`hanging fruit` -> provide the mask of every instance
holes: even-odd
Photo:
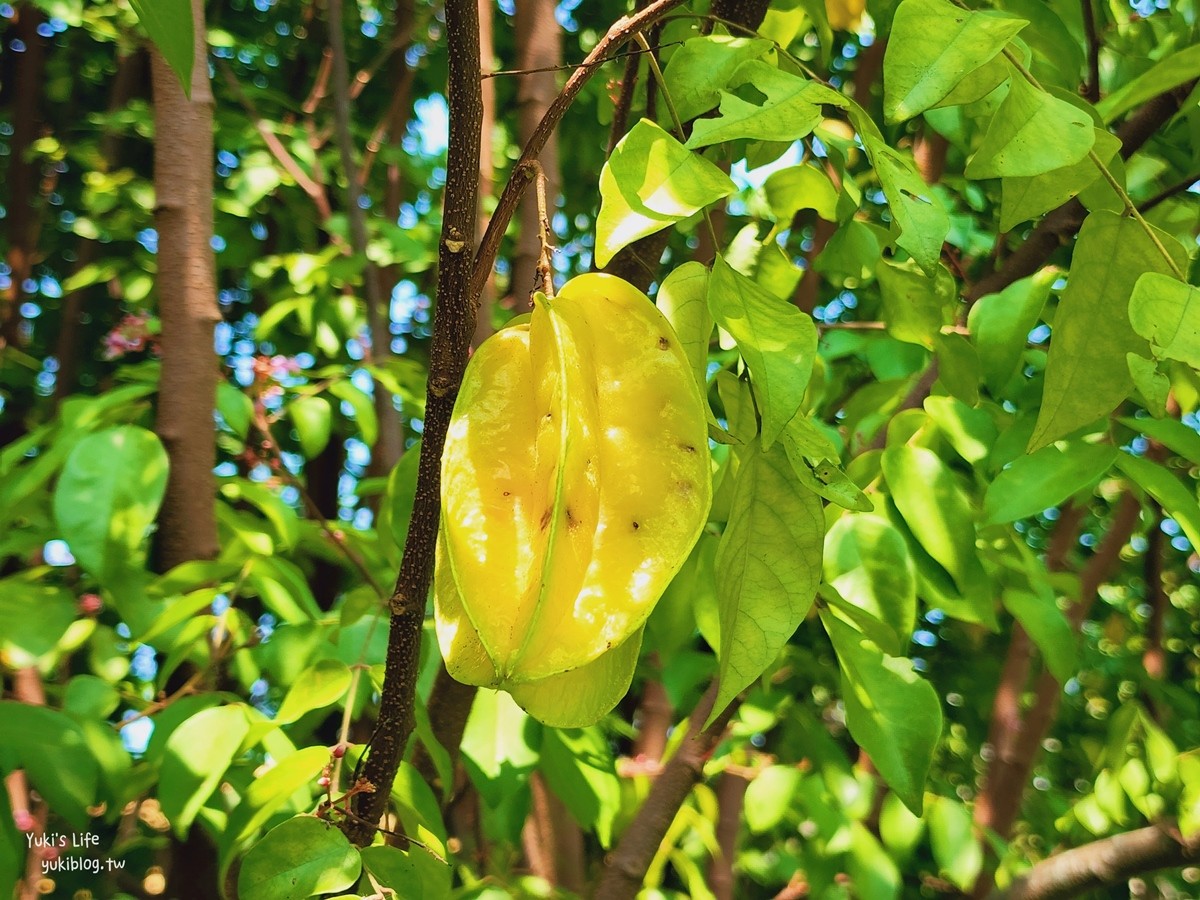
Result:
[[[450,425],[442,460],[442,519],[434,590],[438,638],[449,673],[462,682],[506,689],[533,715],[551,724],[587,725],[611,709],[629,687],[646,618],[698,538],[710,511],[711,487],[705,405],[682,347],[668,322],[643,293],[615,276],[591,274],[572,279],[553,300],[538,293],[530,321],[503,329],[482,344],[469,363]]]

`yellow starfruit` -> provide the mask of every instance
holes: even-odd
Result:
[[[642,292],[614,276],[591,274],[572,279],[553,300],[537,294],[529,322],[503,329],[482,344],[469,363],[448,432],[442,463],[443,507],[435,587],[438,640],[450,674],[463,682],[504,688],[534,716],[550,723],[588,724],[612,708],[629,686],[646,618],[699,537],[712,502],[705,405],[684,350],[668,322]]]

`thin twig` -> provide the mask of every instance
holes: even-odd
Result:
[[[554,297],[553,273],[551,259],[554,248],[550,238],[551,233],[548,212],[546,193],[547,177],[539,164],[536,180],[536,194],[539,219],[539,237],[540,249],[537,269],[539,278],[542,283],[542,291],[549,299]]]
[[[303,191],[311,198],[322,220],[328,219],[333,213],[323,185],[311,178],[301,167],[279,138],[269,127],[259,113],[254,102],[243,90],[232,69],[226,61],[217,58],[217,66],[229,86],[249,116],[256,130],[266,145],[268,150]]]
[[[532,68],[501,70],[492,72],[483,73],[481,77],[486,79],[504,76],[518,76],[543,72],[566,71],[572,71],[580,67],[584,63],[573,63],[567,64]],[[628,57],[635,57],[648,52],[652,53],[666,47],[682,45],[682,41],[672,41],[661,43],[652,48],[643,48],[615,53],[607,59],[613,60]]]
[[[1169,187],[1139,205],[1139,211],[1145,214],[1166,200],[1178,194],[1186,191],[1200,181],[1200,171]]]
[[[141,719],[149,717],[159,712],[178,700],[187,695],[194,693],[197,686],[202,680],[205,674],[202,670],[192,674],[183,685],[169,696],[152,702],[144,709],[133,715],[113,724],[114,728],[118,731]]]

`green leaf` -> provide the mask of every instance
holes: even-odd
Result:
[[[954,279],[944,267],[938,266],[933,277],[928,276],[913,262],[895,263],[885,259],[880,261],[876,271],[888,332],[898,340],[922,345],[931,350],[942,326],[952,324],[957,291]]]
[[[983,505],[984,525],[1009,522],[1039,513],[1043,510],[1058,505],[1076,493],[1094,485],[1116,460],[1118,451],[1112,445],[1073,442],[1045,447],[1033,454],[1020,457],[1002,471],[987,489]]]
[[[902,654],[911,636],[916,614],[916,580],[915,569],[904,538],[886,519],[872,515],[852,515],[839,518],[826,534],[823,560],[824,578],[847,601],[882,622],[890,630],[890,640],[880,647],[894,655]]]
[[[746,824],[752,834],[762,834],[771,830],[781,823],[791,807],[796,793],[803,776],[800,770],[794,766],[772,765],[760,770],[747,786],[744,801]]]
[[[164,814],[171,823],[173,831],[179,838],[185,837],[199,810],[216,788],[234,759],[249,728],[246,714],[239,704],[202,710],[178,726],[167,739],[159,783],[159,797]]]
[[[1051,268],[1043,268],[1033,275],[1015,282],[997,294],[985,295],[972,306],[968,318],[968,325],[978,353],[986,385],[993,395],[998,395],[1015,374],[1025,349],[1029,333],[1037,323],[1054,282],[1060,274]]]
[[[982,378],[981,365],[975,348],[964,335],[954,333],[939,333],[934,336],[934,348],[938,369],[938,382],[949,394],[969,407],[975,407],[979,402],[979,384]]]
[[[908,527],[923,549],[950,574],[960,591],[967,596],[981,587],[983,572],[975,548],[975,513],[952,473],[932,451],[920,447],[898,446],[884,450],[882,467],[892,498]]]
[[[1077,642],[1075,633],[1062,611],[1058,606],[1052,593],[1048,591],[1037,594],[1014,590],[1005,590],[1002,596],[1003,605],[1021,624],[1041,653],[1050,672],[1060,684],[1065,684],[1078,670]]]
[[[285,622],[300,623],[320,619],[322,615],[302,570],[294,563],[281,556],[267,555],[254,556],[245,578],[246,583],[260,597],[267,608]]]
[[[849,826],[850,845],[845,864],[852,888],[851,896],[865,900],[897,900],[901,897],[904,879],[900,871],[876,838],[861,821],[850,821]],[[833,889],[825,895],[834,894]]]
[[[274,720],[281,725],[293,723],[310,711],[332,705],[343,698],[350,686],[351,672],[345,663],[334,659],[326,659],[318,661],[303,671],[292,685],[279,708]]]
[[[1160,369],[1160,365],[1157,361],[1145,358],[1135,353],[1126,353],[1126,361],[1136,394],[1153,417],[1162,418],[1166,416],[1166,406],[1171,387],[1170,379]]]
[[[763,192],[772,217],[785,228],[789,226],[796,212],[802,209],[814,209],[822,219],[831,222],[837,221],[838,192],[827,174],[812,165],[797,165],[781,169],[771,174],[763,184]]]
[[[1002,184],[1002,199],[1000,221],[1000,230],[1007,233],[1021,223],[1056,208],[1078,194],[1101,177],[1099,169],[1088,155],[1074,163],[1036,176],[1004,178]],[[1121,146],[1120,139],[1101,128],[1095,128],[1094,152],[1106,166],[1111,164]]]
[[[330,751],[327,747],[315,746],[301,749],[280,760],[262,775],[254,779],[242,793],[241,801],[231,812],[222,834],[224,852],[236,847],[255,832],[279,809],[300,792],[306,798],[312,795],[308,788],[315,787],[316,779],[330,760]]]
[[[359,429],[362,440],[368,447],[373,446],[378,436],[378,421],[373,399],[350,380],[333,381],[328,390],[334,396],[350,405],[353,411],[353,418]]]
[[[537,743],[540,737],[541,727],[516,705],[507,693],[480,689],[474,700],[461,744],[463,758],[482,797],[489,806],[496,807],[514,792],[534,768],[538,759]]]
[[[238,892],[240,896],[260,900],[296,900],[347,889],[358,879],[362,864],[360,853],[337,828],[312,816],[300,816],[288,820],[275,827],[246,854],[238,875]]]
[[[772,41],[756,38],[732,37],[721,35],[691,37],[672,55],[664,71],[666,90],[673,100],[678,116],[685,122],[715,107],[720,99],[720,92],[728,83],[733,74],[743,62],[761,57],[774,50]]]
[[[1163,274],[1148,271],[1138,279],[1129,302],[1130,323],[1135,331],[1150,342],[1151,350],[1157,358],[1181,361],[1200,370],[1200,289]]]
[[[35,569],[0,580],[0,622],[4,623],[0,638],[0,650],[6,666],[15,669],[37,666],[43,659],[49,659],[77,616],[76,601],[73,593],[57,585],[38,582],[46,574],[46,569]]]
[[[0,701],[0,759],[6,772],[19,767],[24,770],[33,788],[45,799],[51,810],[82,832],[90,828],[91,817],[87,810],[96,800],[99,774],[96,755],[79,725],[65,713],[44,707],[11,701]]]
[[[885,655],[879,647],[829,611],[822,610],[821,619],[837,653],[841,675],[841,688],[846,710],[846,723],[852,737],[870,756],[880,774],[904,804],[917,815],[921,813],[926,779],[942,729],[942,712],[935,688],[916,674],[909,659]]]
[[[1186,83],[1200,76],[1200,44],[1192,44],[1169,54],[1137,77],[1113,91],[1095,106],[1105,123],[1110,123],[1124,113],[1161,94]]]
[[[395,900],[422,900],[426,896],[417,861],[418,855],[425,852],[419,848],[413,847],[408,850],[402,850],[396,847],[380,845],[363,848],[360,852],[363,868],[373,876],[380,886],[395,891]],[[365,879],[360,889],[375,894],[372,884]]]
[[[748,444],[759,432],[753,393],[749,385],[748,381],[727,370],[721,370],[714,375],[714,383],[723,409],[727,432],[735,444]]]
[[[961,802],[947,797],[937,797],[927,814],[930,842],[934,859],[944,877],[961,890],[967,892],[971,891],[984,863],[982,843],[976,836],[971,814]]]
[[[271,522],[279,539],[278,543],[281,549],[288,550],[295,546],[300,538],[300,519],[296,511],[277,494],[266,485],[243,478],[232,478],[221,483],[221,495],[232,502],[243,501],[255,507]]]
[[[68,457],[54,492],[54,514],[60,533],[81,565],[100,582],[107,585],[123,573],[141,566],[144,558],[142,547],[143,540],[157,513],[165,492],[168,462],[166,453],[156,435],[140,427],[127,425],[91,434],[79,441]]]
[[[988,457],[998,437],[996,426],[987,411],[974,408],[953,397],[941,396],[932,396],[925,399],[923,406],[926,412],[949,443],[962,458],[974,465],[979,463]]]
[[[701,209],[734,192],[737,186],[720,168],[686,149],[675,138],[647,119],[641,119],[620,141],[602,169],[600,181],[601,209],[596,222],[596,264],[602,267],[623,247],[693,215]]]
[[[1046,369],[1042,406],[1028,447],[1031,452],[1105,415],[1124,400],[1132,384],[1125,357],[1127,353],[1145,353],[1146,342],[1133,331],[1126,312],[1136,281],[1145,271],[1167,273],[1167,265],[1147,233],[1135,220],[1102,210],[1091,213],[1084,222],[1074,252],[1068,284],[1058,305]],[[1157,237],[1181,267],[1188,263],[1179,241],[1156,229]]]
[[[601,844],[605,849],[612,847],[613,825],[621,806],[621,784],[607,739],[601,730],[595,726],[584,729],[545,729],[539,767],[551,790],[561,800],[577,823],[585,829],[594,829]]]
[[[133,630],[133,636],[139,643],[150,643],[160,636],[192,618],[202,612],[209,611],[215,599],[228,588],[228,584],[223,588],[206,588],[169,598],[161,611],[148,623],[146,628]]]
[[[420,449],[419,443],[408,449],[390,473],[384,500],[380,507],[381,517],[379,528],[381,536],[390,537],[395,550],[394,559],[398,563],[407,537],[415,498]]]
[[[1192,489],[1186,486],[1165,467],[1149,460],[1124,453],[1119,453],[1116,464],[1131,480],[1154,498],[1171,518],[1175,519],[1194,548],[1200,548],[1200,507]]]
[[[897,861],[904,861],[909,859],[924,835],[926,822],[912,813],[894,794],[888,793],[883,801],[879,819],[879,830],[883,843]]]
[[[737,341],[739,351],[749,367],[762,419],[762,437],[764,448],[769,449],[799,410],[810,378],[818,341],[816,328],[811,318],[791,304],[773,296],[731,267],[718,255],[709,281],[708,304],[716,321]]]
[[[63,711],[81,717],[105,720],[120,705],[121,699],[117,689],[105,680],[93,675],[81,674],[74,677],[67,683],[63,698]]]
[[[824,86],[784,71],[769,63],[757,59],[742,63],[729,81],[729,90],[721,91],[719,117],[698,119],[685,146],[689,149],[698,149],[722,142],[743,139],[790,142],[807,136],[824,118],[821,108]],[[731,91],[749,83],[764,99],[760,102],[749,102]]]
[[[909,253],[926,274],[932,276],[938,269],[942,246],[950,227],[949,214],[929,185],[922,179],[910,157],[902,155],[886,143],[868,116],[851,114],[888,202],[895,224],[901,229],[896,244]]]
[[[721,622],[719,690],[713,709],[716,715],[738,694],[760,676],[773,661],[804,618],[812,604],[820,577],[824,521],[819,497],[799,483],[782,449],[764,452],[756,441],[748,446],[737,475],[729,519],[716,553],[716,581]]]
[[[1091,118],[1081,109],[1032,86],[1021,75],[1011,77],[1008,95],[993,117],[982,143],[967,165],[966,176],[973,179],[1034,176],[1072,165],[1085,157],[1095,142],[1095,129]]]
[[[287,411],[296,430],[301,448],[306,458],[310,460],[314,459],[325,449],[330,437],[332,413],[328,400],[318,396],[300,396],[287,405]]]
[[[997,6],[1005,12],[1029,20],[1030,26],[1021,34],[1021,40],[1026,42],[1038,55],[1056,69],[1059,75],[1058,83],[1073,85],[1077,82],[1085,61],[1082,43],[1066,25],[1061,17],[1062,13],[1075,13],[1066,7],[1053,7],[1042,0],[1000,0]]]
[[[709,285],[709,271],[699,262],[688,262],[673,270],[661,284],[655,298],[656,304],[672,326],[688,358],[703,396],[707,394],[707,370],[709,349],[714,323],[707,301]]]
[[[131,5],[150,38],[180,81],[184,94],[190,98],[191,94],[195,51],[194,47],[195,33],[194,22],[190,0],[130,0]]]
[[[1177,419],[1121,418],[1120,422],[1136,432],[1141,433],[1194,463],[1200,464],[1200,434]]]
[[[253,416],[253,402],[247,394],[228,382],[222,380],[217,384],[216,407],[225,423],[234,434],[242,440],[246,439]]]
[[[938,103],[966,76],[998,55],[1012,37],[1028,24],[1025,20],[990,11],[969,11],[944,0],[905,0],[897,6],[884,61],[884,113],[889,122],[898,122],[910,118]]]

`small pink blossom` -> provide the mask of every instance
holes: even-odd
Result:
[[[103,606],[102,598],[98,595],[93,593],[88,593],[81,596],[77,603],[78,611],[82,614],[88,616],[95,616],[102,610]]]
[[[131,352],[139,352],[148,348],[157,352],[156,336],[151,328],[151,319],[148,313],[139,312],[125,315],[115,328],[107,334],[103,340],[105,360],[118,359]]]

